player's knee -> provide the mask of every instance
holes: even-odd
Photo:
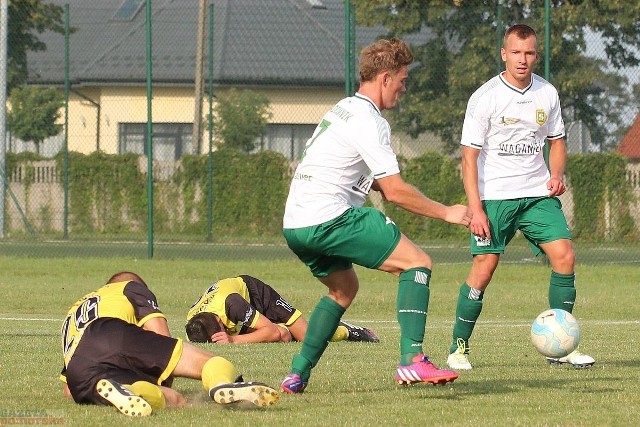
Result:
[[[575,253],[572,249],[567,251],[563,257],[563,264],[566,269],[569,270],[573,271],[573,270],[575,263]]]
[[[419,251],[414,257],[414,258],[411,263],[413,266],[409,268],[412,268],[423,267],[431,270],[433,265],[431,257],[426,253],[422,251]]]

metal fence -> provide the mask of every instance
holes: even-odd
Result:
[[[502,69],[499,50],[503,29],[514,22],[526,22],[538,30],[541,56],[536,72],[551,81],[560,91],[570,156],[618,153],[625,159],[625,198],[605,195],[594,221],[604,224],[597,233],[576,236],[581,262],[640,262],[640,228],[639,137],[640,48],[628,11],[600,10],[591,2],[543,1],[405,2],[403,8],[390,1],[290,0],[197,1],[126,0],[30,2],[11,0],[8,9],[8,72],[2,78],[7,85],[9,104],[2,184],[5,192],[0,253],[44,256],[267,257],[291,257],[278,229],[290,175],[319,119],[335,102],[357,90],[357,56],[360,48],[380,37],[400,36],[410,43],[417,59],[399,109],[389,112],[395,150],[405,164],[434,151],[457,161],[459,136],[467,100],[473,90]],[[457,235],[421,241],[437,261],[466,262],[469,258],[466,238]],[[523,262],[530,259],[525,243],[517,240],[505,256]],[[49,119],[36,106],[58,102],[60,107],[53,128],[45,128]],[[574,225],[574,187],[562,199],[569,222]],[[624,234],[612,231],[622,210],[632,220]],[[47,88],[58,89],[54,99],[39,96]],[[631,1],[628,8],[638,8],[639,1]]]

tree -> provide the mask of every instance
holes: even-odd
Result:
[[[8,7],[8,66],[7,91],[11,92],[13,88],[25,83],[28,77],[27,66],[27,52],[32,51],[41,51],[46,49],[46,45],[40,41],[35,33],[42,33],[48,30],[60,33],[64,33],[63,20],[63,9],[59,6],[43,2],[39,0],[10,0]]]
[[[54,136],[60,132],[62,125],[55,123],[60,115],[60,109],[63,105],[63,96],[58,90],[51,88],[45,89],[33,87],[27,87],[23,88],[14,88],[11,92],[11,109],[7,114],[7,127],[16,137],[25,141],[33,141],[36,145],[38,154],[40,151],[40,145],[47,137]]]
[[[249,90],[241,90],[231,89],[225,95],[218,97],[216,109],[216,119],[214,123],[214,134],[222,139],[222,146],[246,152],[254,151],[256,140],[263,132],[271,116],[268,99],[266,96]]]
[[[449,152],[457,151],[466,104],[473,91],[498,72],[498,0],[403,0],[355,0],[358,25],[371,26],[382,25],[389,30],[384,36],[405,36],[421,31],[430,33],[428,40],[422,44],[412,46],[416,62],[407,85],[408,90],[401,100],[399,109],[391,113],[389,118],[396,127],[405,131],[414,137],[426,131],[433,132],[444,141]],[[630,0],[622,7],[616,2],[550,0],[551,10],[551,50],[550,79],[559,91],[566,123],[581,120],[590,128],[593,141],[604,149],[616,144],[616,129],[621,125],[623,108],[631,102],[627,78],[615,72],[617,68],[639,65],[640,30],[637,18],[640,14],[640,0]],[[541,56],[536,72],[544,77],[544,0],[501,0],[503,29],[514,23],[529,24],[538,31]],[[588,31],[602,36],[608,61],[586,57]]]

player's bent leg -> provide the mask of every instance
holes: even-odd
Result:
[[[300,316],[291,324],[287,326],[291,334],[293,339],[297,341],[302,342],[306,333],[308,327],[308,323],[306,319]]]
[[[123,414],[129,416],[147,416],[152,414],[152,407],[147,401],[119,383],[113,380],[107,379],[97,381],[96,388],[98,395],[111,405],[115,407]]]
[[[573,274],[575,263],[575,253],[572,245],[572,241],[568,239],[560,239],[549,242],[540,244],[539,246],[544,252],[548,258],[552,268],[555,272],[563,274]]]
[[[154,384],[146,381],[138,381],[131,384],[123,384],[123,386],[135,394],[141,397],[149,403],[154,411],[164,409],[168,404],[167,400],[160,386]]]
[[[389,256],[377,269],[397,275],[398,275],[404,271],[418,267],[432,268],[432,261],[428,254],[427,254],[420,248],[403,234],[402,233],[400,239],[394,250]]]

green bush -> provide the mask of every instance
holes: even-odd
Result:
[[[626,178],[627,159],[617,154],[592,153],[572,155],[568,157],[566,172],[573,192],[574,236],[583,240],[592,241],[605,239],[622,240],[638,240],[638,235],[637,225],[630,210],[630,205],[634,200],[633,192]],[[607,206],[609,214],[607,218]]]
[[[429,198],[447,205],[465,203],[465,193],[457,161],[445,155],[434,152],[429,152],[419,157],[409,160],[401,160],[403,179],[423,192]],[[400,228],[402,232],[413,240],[420,241],[452,237],[463,238],[468,234],[468,230],[463,227],[449,224],[439,220],[419,216],[411,213],[390,203],[385,203],[385,212]]]
[[[252,154],[246,154],[230,149],[220,149],[213,154],[213,234],[219,240],[227,241],[235,236],[242,237],[272,238],[282,236],[282,218],[290,180],[289,164],[287,159],[280,154],[269,151]],[[184,198],[186,226],[184,230],[194,233],[206,233],[208,209],[208,156],[184,156],[181,161],[181,165],[174,177],[174,182]]]
[[[171,180],[154,179],[154,233],[168,239],[213,239],[220,242],[282,242],[282,217],[291,177],[291,167],[286,157],[271,151],[249,154],[230,149],[222,149],[212,153],[212,229],[209,235],[209,155],[189,155],[182,158]],[[87,155],[71,151],[68,163],[69,194],[68,203],[68,223],[70,235],[75,238],[102,235],[112,237],[129,238],[147,234],[148,210],[147,175],[140,168],[140,157],[134,154],[112,155],[98,152]],[[640,238],[637,223],[631,211],[634,194],[626,178],[626,159],[618,155],[596,153],[569,156],[566,171],[573,195],[574,238],[588,241],[610,240],[623,241],[636,241]],[[457,160],[433,151],[409,160],[400,159],[403,178],[431,198],[448,205],[465,202],[465,195]],[[424,242],[435,239],[450,239],[463,242],[468,232],[465,228],[415,215],[389,203],[383,203],[384,211],[412,241]],[[42,160],[41,156],[31,153],[7,153],[6,169],[9,176],[18,164],[25,164],[23,180],[27,196],[34,181],[34,161]],[[61,217],[63,200],[58,203],[42,207],[30,222],[43,225],[37,233],[52,233],[52,219]],[[61,154],[56,157],[60,186],[63,181],[63,159]]]

